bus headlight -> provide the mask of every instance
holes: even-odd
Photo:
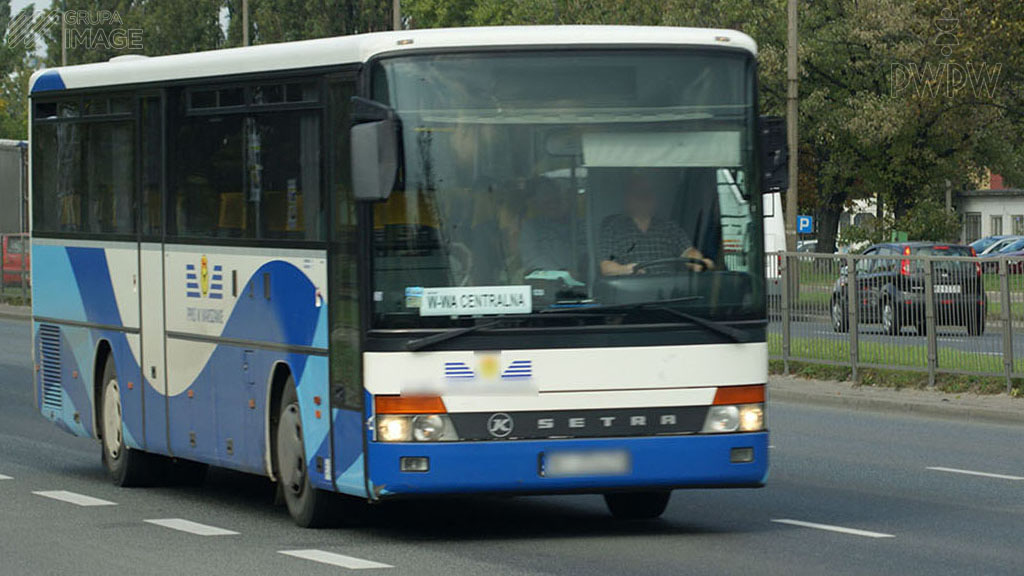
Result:
[[[409,417],[404,415],[386,415],[377,417],[377,428],[378,436],[382,441],[389,442],[401,442],[411,440],[412,434],[411,421]]]
[[[416,415],[412,421],[413,437],[418,441],[435,441],[444,438],[447,426],[447,418],[436,414]]]
[[[449,416],[445,414],[418,414],[414,415],[377,415],[377,439],[384,442],[406,442],[415,441],[419,442],[450,441],[459,440]]]
[[[739,407],[731,405],[723,406],[711,406],[708,412],[702,432],[707,433],[723,433],[736,431],[739,426],[740,418]]]
[[[702,431],[704,433],[753,432],[764,430],[764,408],[762,402],[753,404],[733,405],[716,405],[710,407]]]
[[[748,404],[739,406],[740,418],[740,430],[744,432],[749,432],[760,431],[764,429],[764,412],[762,404]]]

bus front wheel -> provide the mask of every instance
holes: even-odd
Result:
[[[640,492],[610,493],[604,495],[605,502],[613,517],[623,519],[653,519],[661,516],[667,507],[671,495],[670,491],[656,491],[652,492]]]
[[[290,515],[299,526],[310,528],[324,527],[330,522],[332,514],[332,494],[314,488],[310,482],[303,438],[303,430],[294,379],[289,376],[284,388],[276,434],[276,475]]]
[[[151,483],[153,476],[153,463],[146,453],[128,447],[124,441],[123,406],[121,396],[121,388],[112,356],[107,356],[105,363],[101,383],[101,398],[99,418],[102,437],[102,460],[115,485],[123,487],[143,486]]]

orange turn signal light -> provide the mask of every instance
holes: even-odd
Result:
[[[743,386],[723,386],[718,388],[715,395],[713,405],[733,405],[742,404],[763,403],[765,399],[765,385],[745,385]]]
[[[388,396],[375,396],[375,412],[379,414],[401,414],[446,413],[446,408],[441,398],[437,396]]]

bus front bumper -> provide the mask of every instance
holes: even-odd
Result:
[[[495,493],[524,494],[569,493],[596,493],[620,490],[737,487],[756,487],[762,485],[768,472],[768,432],[755,433],[624,438],[528,440],[436,443],[369,443],[369,469],[374,499],[410,495]],[[550,476],[544,472],[545,461],[555,454],[595,454],[626,454],[629,472]],[[425,471],[401,471],[402,458],[428,458],[429,468]],[[748,462],[737,463],[732,461],[738,454],[750,454],[753,458]]]

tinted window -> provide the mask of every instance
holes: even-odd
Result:
[[[173,220],[171,231],[180,236],[205,237],[242,237],[246,235],[248,224],[244,186],[243,127],[244,116],[198,116],[184,119],[177,133],[174,176],[175,181],[171,190],[168,218]]]
[[[926,247],[918,247],[913,250],[914,254],[938,256],[949,256],[968,257],[972,256],[970,247],[966,246],[930,246]]]
[[[42,232],[72,232],[125,234],[134,232],[134,207],[133,122],[114,122],[37,124],[33,130],[33,215],[35,230]]]

